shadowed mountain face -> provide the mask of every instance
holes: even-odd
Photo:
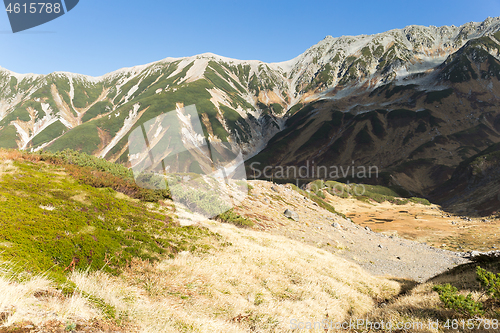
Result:
[[[500,213],[500,144],[496,143],[480,153],[469,158],[461,163],[455,170],[451,178],[431,193],[430,197],[441,203],[445,209],[457,214],[488,215]]]
[[[267,64],[259,61],[234,60],[211,54],[176,59],[168,58],[155,63],[119,70],[97,78],[68,73],[53,73],[49,75],[16,74],[6,70],[0,70],[0,147],[53,151],[71,148],[116,161],[128,162],[128,135],[141,124],[166,112],[188,105],[196,105],[205,136],[217,141],[238,143],[245,157],[264,165],[301,166],[310,163],[321,166],[376,166],[380,171],[378,182],[395,184],[417,193],[426,193],[449,178],[457,165],[465,159],[500,141],[500,116],[498,110],[500,94],[500,18],[489,18],[481,23],[469,23],[459,27],[432,27],[412,26],[375,35],[327,37],[291,61]]]

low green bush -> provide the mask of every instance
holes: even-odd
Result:
[[[163,189],[149,189],[141,187],[136,183],[132,170],[120,164],[110,162],[104,159],[69,149],[54,153],[49,152],[29,153],[24,153],[25,158],[45,161],[55,165],[62,165],[72,177],[85,184],[97,188],[103,188],[107,187],[119,192],[126,194],[133,198],[148,202],[156,202],[160,200],[171,199],[169,188]]]
[[[491,272],[485,270],[478,266],[476,270],[477,278],[487,295],[491,297],[496,300],[500,300],[500,274],[495,274]]]
[[[95,170],[109,173],[109,174],[126,179],[133,180],[134,176],[132,170],[120,164],[110,162],[104,159],[82,152],[75,151],[70,149],[67,149],[53,153],[44,151],[45,152],[35,153],[41,156],[43,160],[52,161],[50,162],[56,163],[60,160],[67,164],[80,166],[81,167],[89,167]]]
[[[416,197],[412,197],[408,199],[410,200],[410,201],[417,204],[430,205],[432,204],[427,200],[428,199]]]
[[[233,224],[239,227],[243,227],[245,228],[252,227],[255,225],[254,224],[251,220],[236,213],[235,213],[233,209],[231,209],[227,211],[216,216],[215,219],[221,222]]]
[[[483,307],[482,303],[474,301],[470,293],[466,296],[458,294],[457,288],[449,284],[439,285],[433,287],[434,291],[438,292],[440,299],[443,303],[445,308],[454,310],[463,315],[472,317],[478,315],[484,315]]]
[[[314,194],[322,199],[325,199],[326,197],[323,191],[323,190],[325,187],[325,182],[322,180],[316,180],[309,184],[309,187],[310,189]]]
[[[215,234],[203,228],[176,226],[166,210],[158,204],[152,208],[142,202],[121,197],[111,188],[100,188],[85,183],[107,181],[114,182],[119,180],[108,174],[104,176],[88,167],[83,168],[72,165],[60,166],[25,160],[14,161],[15,173],[2,175],[0,182],[0,260],[11,262],[31,273],[36,274],[47,272],[63,277],[65,273],[75,269],[84,270],[102,270],[112,273],[118,273],[135,258],[147,261],[155,261],[165,257],[172,256],[181,251],[206,250],[207,238],[217,238]],[[90,177],[84,181],[76,181],[66,174],[76,172],[82,177]]]
[[[407,198],[402,194],[398,193],[401,192],[398,188],[396,193],[396,191],[388,187],[377,185],[355,184],[354,183],[348,184],[332,181],[326,181],[324,185],[329,193],[344,198],[348,198],[352,196],[361,201],[368,202],[373,201],[380,203],[387,201],[397,205],[404,205],[410,202],[426,205],[430,205],[430,203],[427,199],[415,197]],[[313,184],[319,185],[321,181],[315,181]]]
[[[442,301],[445,308],[451,309],[464,316],[469,317],[474,317],[478,315],[484,315],[486,306],[485,305],[491,301],[496,301],[497,303],[500,299],[500,274],[496,274],[486,270],[478,266],[476,269],[476,278],[483,290],[483,294],[478,301],[473,301],[471,292],[465,296],[459,294],[457,288],[449,284],[441,285],[437,285],[433,287],[434,291],[438,292],[441,301]],[[480,301],[485,295],[489,297],[482,302]]]
[[[389,202],[393,204],[400,205],[404,205],[408,203],[409,201],[408,199],[402,198],[392,198],[388,199]]]

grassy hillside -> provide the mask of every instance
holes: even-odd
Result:
[[[99,178],[122,179],[104,171],[99,171],[94,167],[91,182],[85,174],[91,168],[67,164],[62,159],[52,156],[22,154],[16,151],[0,151],[0,222],[2,226],[0,233],[1,258],[5,261],[9,261],[31,273],[39,274],[45,272],[59,276],[69,270],[101,270],[112,273],[118,273],[135,258],[153,262],[162,257],[174,255],[180,251],[206,249],[206,247],[197,244],[200,239],[214,237],[211,233],[203,229],[176,226],[169,205],[163,206],[131,198],[99,183]],[[118,190],[128,190],[116,183]]]
[[[340,319],[350,314],[364,314],[374,306],[374,299],[384,299],[398,293],[399,286],[396,282],[372,277],[358,267],[323,251],[298,244],[286,239],[241,229],[213,221],[208,228],[199,226],[183,227],[177,225],[171,202],[167,199],[150,203],[127,196],[108,187],[95,186],[98,181],[79,176],[89,170],[97,179],[118,177],[124,181],[129,177],[127,170],[99,159],[69,151],[59,154],[29,154],[11,150],[0,150],[0,263],[0,285],[3,291],[0,301],[1,321],[13,328],[27,321],[37,325],[49,325],[43,314],[51,311],[60,314],[58,328],[72,330],[82,323],[107,323],[128,331],[139,329],[144,332],[190,331],[227,331],[242,332],[255,329],[266,331],[287,331],[287,316],[323,318],[328,314]],[[44,305],[34,313],[32,299],[37,299]],[[169,305],[174,303],[183,304],[177,311]],[[52,301],[60,298],[57,309]]]
[[[216,221],[202,221],[197,226],[182,227],[178,225],[172,203],[166,196],[155,200],[135,199],[121,192],[131,191],[129,187],[116,186],[118,192],[103,184],[102,178],[125,182],[131,177],[127,169],[90,156],[69,151],[58,154],[27,154],[12,150],[0,150],[0,285],[0,332],[23,332],[28,324],[42,332],[87,331],[100,332],[294,332],[294,323],[331,321],[337,322],[368,318],[373,321],[399,323],[424,322],[463,317],[455,312],[445,308],[433,288],[435,284],[452,283],[462,293],[472,292],[474,298],[479,297],[472,282],[471,267],[439,277],[415,288],[412,281],[390,278],[374,277],[358,266],[312,244],[252,229],[247,220],[230,211],[225,220],[244,221],[247,229]],[[371,194],[389,197],[398,193],[390,189],[374,186],[367,188]],[[315,210],[334,215],[332,206],[324,205],[318,190]],[[496,272],[495,264],[488,264],[486,268]],[[490,311],[486,318],[496,318],[495,313]],[[317,327],[310,332],[325,332]],[[95,177],[86,177],[87,171]]]

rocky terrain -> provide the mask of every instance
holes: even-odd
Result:
[[[318,104],[307,105],[317,100],[328,102],[328,115],[334,110],[356,113],[382,109],[389,111],[405,107],[414,111],[427,108],[434,112],[437,106],[432,104],[451,94],[465,108],[471,106],[486,115],[496,89],[498,46],[496,33],[500,26],[500,18],[489,18],[480,23],[468,23],[459,27],[432,27],[412,26],[371,36],[359,36],[327,37],[290,61],[269,64],[258,61],[235,60],[208,53],[186,58],[168,58],[154,63],[118,70],[100,77],[60,72],[47,75],[17,74],[2,68],[0,82],[0,147],[27,149],[48,149],[53,151],[66,148],[72,148],[115,160],[127,161],[127,143],[125,137],[138,125],[158,115],[175,109],[177,102],[186,105],[196,104],[203,121],[204,134],[218,140],[238,142],[247,158],[263,149],[273,135],[286,128],[296,128],[287,119],[301,109],[309,116],[318,108]],[[417,133],[415,142],[427,141],[436,136],[436,122],[463,122],[466,115],[453,116],[451,107],[430,119],[426,115]],[[319,128],[330,116],[322,115],[312,127]],[[466,87],[471,84],[467,79],[473,79],[472,90],[452,83],[467,82]],[[305,143],[310,136],[304,128],[300,136]],[[479,124],[465,123],[459,129],[464,130]],[[361,124],[355,128],[354,136],[365,126]],[[426,131],[432,131],[424,137],[417,134]],[[375,128],[376,136],[384,135]],[[379,153],[378,158],[387,158]],[[328,136],[324,130],[321,135]]]
[[[451,268],[468,262],[466,251],[449,251],[436,247],[426,244],[420,236],[412,240],[408,235],[420,226],[433,235],[439,227],[432,223],[422,227],[418,220],[409,225],[404,219],[397,218],[387,229],[378,230],[378,224],[371,224],[364,218],[346,218],[321,208],[313,201],[294,190],[288,185],[280,185],[262,181],[249,181],[253,188],[250,195],[236,211],[253,219],[260,230],[294,239],[330,252],[356,263],[371,273],[377,275],[404,278],[422,282]],[[367,204],[355,199],[341,199],[329,195],[326,200],[331,200],[338,211],[348,215],[355,212],[359,214],[363,206],[370,205],[370,213],[383,220],[376,210],[380,205],[375,203]],[[394,209],[411,211],[419,210],[421,220],[430,212],[446,214],[435,205],[429,206],[411,203],[404,205],[384,204]],[[298,214],[297,221],[283,215],[286,208]],[[341,201],[349,201],[349,209],[342,207]],[[446,241],[442,239],[425,239],[436,243]],[[450,223],[448,218],[444,218],[446,223]],[[471,243],[471,249],[476,247]],[[497,237],[494,243],[498,244]]]

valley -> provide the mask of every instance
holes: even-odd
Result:
[[[410,204],[402,205],[396,205],[386,202],[380,204],[375,202],[361,202],[355,199],[347,199],[333,198],[332,203],[338,211],[343,213],[355,223],[363,227],[368,227],[374,231],[390,236],[413,240],[420,243],[425,243],[437,248],[445,249],[459,252],[474,251],[488,252],[498,250],[500,236],[499,232],[500,220],[498,216],[492,216],[477,218],[449,214],[440,207],[436,205],[427,206]]]

